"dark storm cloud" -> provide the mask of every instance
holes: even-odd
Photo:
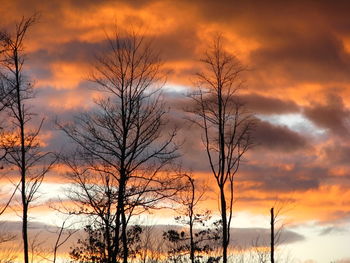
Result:
[[[112,50],[107,39],[94,42],[82,41],[78,40],[74,40],[63,43],[58,43],[48,47],[44,47],[28,54],[29,62],[31,67],[30,72],[33,78],[42,79],[47,79],[53,76],[52,69],[49,68],[51,64],[59,62],[77,63],[90,64],[92,66],[99,56],[106,54]],[[153,38],[146,37],[144,41],[152,43],[154,50],[160,54],[161,58],[165,61],[174,61],[190,59],[194,59],[194,55],[197,38],[196,33],[193,29],[189,28],[188,30],[179,30]],[[193,71],[185,73],[186,77],[193,75]],[[166,68],[172,72],[173,68]]]
[[[263,75],[263,83],[273,81],[276,76],[285,78],[289,84],[300,82],[347,82],[350,78],[350,58],[344,47],[343,38],[350,36],[350,24],[347,11],[350,7],[350,3],[346,1],[338,1],[334,2],[324,1],[247,1],[240,2],[225,1],[211,1],[191,1],[192,5],[197,7],[199,17],[207,23],[219,23],[224,26],[228,26],[240,37],[257,40],[259,46],[250,55],[249,63],[256,70],[255,75]],[[259,85],[269,88],[274,87],[265,83]]]
[[[37,55],[33,60],[31,56],[28,61],[30,65],[30,67],[27,71],[27,76],[30,76],[30,79],[33,81],[40,79],[48,79],[53,77],[53,72],[50,67],[50,63],[51,61],[46,60],[46,56],[43,56],[42,52],[39,53],[42,53]]]
[[[285,175],[265,175],[263,179],[260,178],[258,182],[260,184],[259,189],[263,189],[266,191],[291,192],[296,191],[304,191],[312,189],[317,189],[320,184],[320,180],[317,178],[308,178],[308,175],[304,176],[300,176],[293,174],[289,174]]]
[[[344,81],[349,80],[350,66],[350,57],[345,51],[343,43],[336,33],[345,29],[350,23],[344,18],[348,16],[343,10],[350,7],[350,5],[342,2],[332,3],[325,1],[312,2],[276,1],[246,1],[242,2],[222,1],[178,1],[176,6],[180,8],[187,5],[196,9],[196,13],[204,23],[220,23],[231,26],[233,31],[244,37],[256,39],[261,43],[260,47],[249,55],[255,69],[266,74],[283,76],[294,81]],[[183,29],[185,33],[181,32],[173,36],[174,43],[187,41],[191,26]],[[142,8],[147,1],[132,2],[133,8]],[[148,1],[149,4],[156,1]],[[177,47],[174,52],[176,54]]]
[[[253,135],[254,141],[256,145],[253,151],[256,150],[260,153],[262,152],[279,154],[284,153],[290,153],[294,151],[308,149],[309,146],[305,138],[297,133],[290,130],[286,127],[280,126],[275,126],[267,122],[258,121]],[[201,172],[209,172],[210,168],[208,162],[208,158],[204,149],[204,145],[202,139],[203,135],[201,129],[196,125],[187,120],[183,119],[183,114],[176,115],[178,116],[173,115],[170,120],[181,128],[178,132],[177,140],[181,143],[181,149],[180,150],[183,155],[181,161],[183,166],[194,171]],[[318,181],[312,179],[298,178],[291,178],[287,177],[284,181],[278,183],[278,181],[274,182],[280,185],[277,187],[288,188],[290,185],[290,181],[296,180],[297,188],[306,188],[316,186],[318,186]],[[269,182],[265,182],[264,189],[268,187]],[[261,178],[256,177],[253,181],[259,181]],[[271,178],[272,182],[275,178]]]
[[[270,149],[272,151],[283,151],[288,152],[308,147],[307,139],[297,132],[291,130],[286,126],[278,125],[274,125],[266,121],[255,119],[255,124],[253,134],[254,142],[257,146]],[[245,103],[248,111],[263,114],[277,114],[297,112],[299,111],[298,105],[292,101],[288,100],[282,100],[275,98],[262,96],[255,94],[250,94],[246,95],[240,96],[240,100]],[[194,145],[203,145],[197,141],[201,139],[201,130],[194,124],[191,125],[191,115],[185,114],[182,112],[191,108],[193,101],[184,94],[173,92],[174,93],[169,92],[165,94],[166,96],[167,104],[174,110],[180,113],[177,117],[182,124],[179,126],[190,126],[191,128],[186,127],[184,131],[188,132],[186,137],[191,138],[191,142],[195,141]],[[194,134],[198,134],[195,137]]]
[[[153,39],[155,50],[159,50],[162,57],[165,61],[180,60],[193,60],[196,58],[195,51],[197,45],[199,41],[196,30],[192,27],[188,27],[186,28],[178,28],[174,30],[161,35]]]
[[[208,158],[204,149],[203,138],[203,130],[190,119],[194,117],[190,113],[186,113],[186,109],[191,108],[192,100],[185,95],[179,92],[164,92],[165,104],[171,109],[167,118],[170,124],[179,128],[177,139],[181,146],[180,150],[183,156],[181,160],[182,165],[188,169],[199,172],[209,172],[210,168],[208,162]],[[255,125],[252,136],[255,146],[254,150],[263,151],[270,153],[289,153],[300,150],[305,150],[311,148],[307,139],[297,132],[290,130],[287,126],[275,125],[255,118]],[[242,101],[246,102],[249,109],[253,108],[260,112],[268,114],[279,113],[284,113],[298,111],[298,106],[294,103],[290,101],[284,101],[267,97],[263,97],[254,95],[246,95],[242,97]],[[267,109],[264,112],[265,104]]]
[[[340,37],[350,35],[350,22],[348,22],[346,9],[350,4],[340,1],[331,4],[326,1],[309,2],[287,1],[246,1],[242,2],[222,1],[179,1],[171,6],[178,10],[184,10],[183,15],[193,17],[193,24],[187,24],[177,28],[171,28],[164,33],[160,33],[155,42],[163,51],[165,60],[192,60],[195,56],[195,48],[199,43],[197,18],[205,24],[220,23],[224,26],[228,26],[237,34],[249,39],[254,39],[259,43],[259,47],[249,55],[251,66],[256,70],[255,74],[263,78],[263,83],[273,80],[275,76],[287,78],[290,83],[301,81],[322,82],[336,81],[341,82],[349,80],[350,72],[350,58]],[[137,11],[159,1],[69,1],[51,1],[39,4],[35,1],[18,1],[16,6],[25,10],[43,10],[43,24],[49,24],[59,32],[58,36],[64,36],[63,32],[72,30],[65,24],[61,23],[63,11],[70,9],[78,14],[80,10],[95,10],[103,6],[116,7],[120,5],[129,5]],[[96,48],[100,48],[98,43],[79,42],[75,39],[54,48],[55,52],[46,53],[45,49],[37,51],[38,57],[67,60],[86,60]],[[196,12],[186,14],[187,7],[195,8]],[[272,88],[271,84],[261,83],[261,87]],[[38,75],[44,75],[49,73],[38,69]],[[81,28],[82,32],[86,32],[90,28]],[[189,75],[179,73],[180,77]],[[73,26],[74,30],[79,30],[77,26]]]
[[[83,112],[88,110],[95,105],[92,100],[93,84],[83,80],[74,90],[60,89],[55,89],[54,87],[50,86],[41,87],[36,89],[37,96],[32,100],[32,111],[38,113],[39,116],[32,121],[39,122],[44,114],[45,121],[41,131],[44,135],[46,131],[50,132],[51,136],[45,147],[45,151],[51,151],[55,152],[60,151],[66,148],[70,151],[73,146],[71,142],[63,132],[59,131],[58,127],[55,122],[65,123],[73,121],[75,116],[77,116]],[[76,97],[81,99],[80,103],[71,107],[66,107],[65,102],[70,99]]]
[[[254,1],[234,4],[230,1],[195,1],[191,2],[179,1],[176,7],[181,8],[188,6],[196,7],[199,11],[193,15],[198,15],[207,23],[219,22],[232,25],[234,30],[246,37],[252,37],[258,39],[262,44],[259,48],[250,54],[250,60],[254,63],[253,67],[263,74],[284,76],[293,81],[330,81],[336,80],[341,81],[348,80],[350,69],[349,56],[345,51],[342,41],[331,31],[320,26],[316,27],[318,22],[322,24],[334,17],[332,13],[327,15],[328,5],[324,2],[303,5],[289,1],[282,3],[278,1],[269,1],[265,3]],[[178,28],[159,35],[157,45],[161,46],[165,54],[164,58],[168,60],[185,59],[193,59],[194,49],[199,40],[196,33],[197,28],[194,24],[186,27]],[[67,58],[79,56],[80,50],[89,50],[89,47],[76,43],[71,43],[72,47],[62,51],[63,57]],[[70,6],[83,9],[96,8],[95,4],[89,2],[82,4],[77,4],[66,0],[62,6]],[[139,9],[158,1],[139,1],[133,2],[121,1],[125,4],[129,4],[134,8]],[[341,19],[335,19],[338,23],[333,23],[335,30],[344,30],[346,21]],[[331,6],[336,11],[341,10],[344,6],[337,4]],[[310,24],[300,23],[306,19],[310,19],[310,15],[313,19]],[[291,19],[295,15],[301,19]],[[107,1],[99,5],[112,3]],[[54,8],[48,4],[47,9]],[[322,13],[317,16],[317,12]]]
[[[294,33],[283,37],[279,43],[265,46],[251,53],[250,60],[255,62],[258,71],[266,72],[270,77],[272,73],[284,77],[293,82],[335,82],[344,82],[349,80],[350,70],[350,56],[345,52],[344,47],[341,41],[332,35],[320,33],[321,34],[307,33],[303,35],[298,33]]]
[[[193,116],[185,111],[190,108],[191,108],[192,102],[185,94],[178,92],[164,92],[165,105],[170,108],[169,114],[166,117],[170,127],[174,127],[178,128],[176,141],[181,145],[180,150],[182,157],[179,161],[184,168],[196,172],[207,172],[211,170],[208,162],[208,158],[206,153],[202,139],[203,137],[203,132],[199,126],[192,122]]]
[[[246,103],[246,108],[251,111],[255,114],[279,114],[292,113],[299,112],[300,110],[299,106],[294,102],[290,100],[284,100],[272,97],[263,96],[253,93],[246,95],[239,96],[243,103]]]
[[[349,133],[349,121],[350,111],[345,106],[343,102],[342,98],[336,95],[328,94],[326,100],[326,104],[313,104],[312,106],[304,108],[304,115],[315,124],[320,127],[328,129],[334,134],[343,136],[347,136]]]
[[[50,12],[60,13],[63,9],[70,8],[79,10],[84,9],[88,9],[92,10],[101,6],[108,2],[111,2],[111,0],[103,0],[99,1],[87,0],[69,0],[49,1],[39,2],[35,0],[15,0],[16,7],[18,11],[27,12],[33,10],[39,13],[42,12],[42,13],[52,11]]]
[[[335,142],[334,144],[326,146],[322,149],[322,151],[325,155],[327,161],[332,164],[335,165],[346,165],[346,166],[350,165],[350,146],[348,145],[343,145],[340,143]]]
[[[3,18],[1,22],[1,25],[6,28],[13,28],[13,23],[19,20],[23,16],[28,17],[36,14],[38,18],[37,22],[37,27],[45,26],[45,30],[43,31],[34,32],[34,36],[39,32],[38,38],[45,31],[47,35],[55,32],[53,35],[58,32],[65,34],[71,33],[63,24],[69,22],[69,17],[64,16],[67,10],[79,13],[82,11],[89,11],[94,12],[102,6],[111,1],[109,0],[94,1],[88,0],[59,0],[47,1],[25,0],[18,0],[14,1],[0,0],[0,12]],[[56,34],[57,37],[60,37],[60,34]],[[35,29],[31,31],[37,31]]]
[[[31,63],[35,63],[42,64],[56,62],[89,62],[99,54],[109,50],[107,40],[103,40],[95,43],[85,41],[73,40],[65,43],[60,43],[54,47],[50,47],[50,50],[44,49],[39,49],[34,52],[29,54],[30,60]]]
[[[320,167],[309,167],[308,164],[296,164],[292,169],[285,169],[281,168],[280,164],[276,162],[276,166],[266,165],[246,165],[241,167],[243,175],[237,178],[237,180],[242,181],[254,182],[256,183],[248,188],[251,189],[267,191],[287,192],[300,191],[304,191],[312,189],[318,189],[322,181],[329,178],[328,171],[327,169]]]
[[[272,151],[276,151],[289,152],[301,149],[305,149],[308,145],[306,138],[305,138],[298,133],[291,130],[287,126],[274,125],[268,122],[259,120],[257,119],[255,122],[255,128],[253,131],[253,138],[256,145],[263,148],[268,149]]]
[[[330,27],[324,27],[316,26],[325,23],[329,24],[338,31],[349,32],[350,23],[348,19],[348,11],[350,7],[350,2],[343,0],[331,2],[327,0],[313,1],[290,1],[292,0],[282,1],[275,0],[259,1],[253,0],[243,1],[219,0],[221,1],[201,0],[195,0],[190,3],[197,8],[199,14],[203,20],[210,22],[214,22],[231,23],[236,29],[244,24],[247,27],[241,29],[241,33],[246,33],[255,31],[262,36],[271,33],[277,37],[278,33],[282,36],[283,32],[293,31],[298,28],[301,32],[303,28],[314,29],[309,32],[321,31],[327,31]],[[178,2],[188,3],[184,0]]]

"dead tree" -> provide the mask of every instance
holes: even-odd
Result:
[[[30,110],[28,100],[33,98],[33,85],[27,78],[24,73],[25,60],[24,47],[24,41],[28,30],[36,20],[36,15],[28,18],[22,18],[20,22],[16,25],[16,29],[13,35],[9,34],[5,32],[1,32],[1,45],[3,48],[1,55],[1,79],[4,89],[8,91],[6,109],[10,117],[6,129],[4,128],[1,135],[0,147],[7,153],[4,158],[7,164],[17,168],[20,175],[20,181],[17,187],[21,194],[22,216],[22,230],[23,244],[24,262],[29,263],[29,252],[27,226],[28,226],[28,212],[30,204],[35,198],[35,195],[39,188],[46,174],[55,162],[55,158],[48,160],[50,153],[45,153],[41,151],[39,135],[43,123],[42,119],[36,127],[32,119],[36,116]]]
[[[281,201],[277,200],[274,204],[270,209],[270,259],[271,263],[275,263],[275,254],[276,248],[283,240],[281,242],[281,237],[285,227],[285,223],[281,222],[282,218],[281,219],[282,215],[292,208],[291,206],[292,202],[291,200],[287,200]]]
[[[236,58],[225,51],[222,45],[222,37],[217,37],[214,41],[212,46],[208,49],[201,61],[204,67],[203,71],[196,74],[198,91],[191,94],[190,96],[194,102],[194,107],[190,111],[195,114],[193,120],[203,131],[202,139],[208,158],[211,171],[216,181],[219,191],[220,210],[222,223],[222,238],[223,262],[227,263],[227,251],[230,240],[230,229],[234,196],[234,178],[239,168],[243,156],[252,145],[251,136],[252,120],[250,115],[245,112],[244,106],[237,97],[237,90],[242,87],[241,73],[244,69]]]
[[[128,254],[127,226],[131,215],[152,208],[156,202],[177,191],[175,183],[167,184],[159,173],[177,157],[177,146],[173,143],[177,131],[166,129],[165,117],[167,110],[161,98],[160,89],[164,81],[161,70],[161,62],[157,53],[145,38],[134,33],[123,35],[117,34],[112,38],[108,38],[109,52],[98,58],[91,79],[100,91],[101,97],[95,101],[95,109],[76,117],[74,123],[60,126],[67,136],[71,138],[78,146],[79,150],[80,166],[85,167],[85,171],[112,178],[114,182],[112,186],[114,199],[112,204],[115,209],[114,219],[113,248],[111,252],[111,262],[115,263],[120,252],[119,244],[122,243],[123,263],[127,262]]]

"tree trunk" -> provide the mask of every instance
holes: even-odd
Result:
[[[111,260],[112,263],[117,263],[117,257],[119,253],[119,235],[120,217],[119,207],[117,204],[116,221],[116,222],[114,234],[114,240],[113,244],[114,248],[112,253]]]
[[[270,240],[271,238],[270,248],[271,246],[270,253],[271,263],[274,263],[274,242],[275,244],[274,237],[274,209],[273,206],[270,210],[271,222],[270,220],[271,228],[271,233],[270,233],[271,235]]]
[[[23,207],[22,214],[22,231],[24,259],[24,263],[29,263],[29,259],[28,236],[27,230],[28,220],[28,204],[26,196],[26,156],[25,141],[24,122],[22,108],[22,103],[20,87],[20,71],[19,67],[18,54],[15,48],[13,57],[14,57],[15,68],[16,88],[16,94],[17,98],[16,98],[18,118],[20,129],[20,135],[21,157],[20,167],[21,177],[21,191],[22,209]]]
[[[22,229],[22,233],[24,252],[24,261],[25,263],[29,263],[29,256],[28,239],[27,229],[28,221],[28,209],[27,205],[23,205],[23,214]],[[22,197],[22,201],[23,203],[23,199],[26,199]]]
[[[227,263],[227,250],[229,241],[228,240],[228,232],[229,230],[227,224],[227,220],[226,201],[223,187],[221,187],[220,190],[221,209],[222,223],[222,240],[223,258],[223,263]]]
[[[124,182],[122,181],[125,181],[121,178],[119,186],[118,198],[117,202],[116,221],[115,227],[114,246],[114,252],[112,258],[112,263],[117,263],[117,258],[119,254],[120,242],[119,243],[121,220],[122,211],[124,208]]]
[[[191,214],[190,221],[190,226],[189,224],[190,230],[189,228],[190,234],[190,257],[191,263],[195,263],[195,257],[194,253],[195,251],[195,247],[193,233],[193,219]]]
[[[28,236],[27,229],[28,223],[28,204],[26,196],[26,172],[25,167],[26,163],[25,160],[24,129],[24,124],[22,121],[20,125],[21,127],[21,188],[22,212],[22,231],[24,259],[24,263],[29,263],[29,257]],[[21,107],[20,104],[19,107]]]
[[[113,260],[112,259],[113,250],[111,241],[110,224],[109,218],[108,217],[108,222],[105,222],[106,228],[106,230],[104,234],[105,235],[105,239],[107,244],[107,261],[108,263],[112,263]]]
[[[127,225],[125,213],[124,209],[123,207],[122,214],[122,236],[123,254],[123,263],[127,263],[128,261],[128,248],[127,231]]]

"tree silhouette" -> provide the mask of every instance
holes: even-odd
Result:
[[[116,263],[120,241],[123,245],[123,262],[126,263],[128,259],[128,245],[127,228],[131,215],[140,213],[154,207],[158,201],[175,194],[179,189],[171,175],[165,176],[160,173],[177,157],[177,146],[173,143],[177,131],[165,129],[166,122],[165,118],[167,111],[161,97],[160,90],[164,82],[159,55],[153,49],[151,43],[146,41],[144,37],[139,35],[134,32],[122,35],[117,32],[114,38],[108,38],[110,51],[100,56],[97,60],[91,78],[101,92],[101,97],[95,100],[96,108],[89,112],[84,113],[76,117],[74,123],[65,125],[59,124],[60,128],[78,145],[79,165],[70,163],[69,167],[78,167],[73,172],[74,176],[81,177],[88,173],[94,173],[104,177],[113,183],[110,187],[112,201],[113,209],[114,226],[113,241],[111,253],[111,262]],[[94,206],[94,199],[87,196],[90,200],[90,205]]]
[[[185,182],[186,187],[179,192],[176,199],[180,206],[177,210],[180,215],[175,217],[176,222],[188,227],[188,231],[179,231],[171,229],[163,233],[163,238],[171,243],[171,247],[168,253],[172,261],[176,262],[182,258],[186,258],[189,254],[190,263],[199,263],[203,255],[207,255],[216,248],[216,242],[219,238],[218,228],[217,225],[213,229],[213,225],[208,225],[211,218],[210,211],[208,210],[200,210],[198,207],[199,202],[203,201],[205,190],[205,186],[197,183],[191,174],[183,174],[183,178],[185,179],[186,183]]]
[[[213,42],[213,44],[206,52],[201,61],[204,67],[202,72],[197,73],[197,83],[198,91],[191,94],[194,105],[191,111],[196,116],[192,119],[203,131],[202,139],[208,158],[209,165],[219,190],[220,209],[222,224],[222,238],[223,262],[227,263],[227,250],[230,240],[230,227],[232,218],[234,194],[234,178],[239,168],[243,156],[252,145],[251,136],[251,131],[253,123],[249,114],[244,111],[243,104],[237,99],[237,90],[242,87],[241,73],[244,69],[236,58],[225,51],[222,45],[222,37],[218,36]]]
[[[87,235],[87,237],[83,239],[78,239],[77,246],[72,248],[70,252],[70,257],[73,262],[86,263],[84,262],[99,263],[106,263],[110,262],[108,254],[108,248],[104,238],[105,230],[100,228],[96,228],[90,225],[86,225],[84,229]],[[135,225],[128,228],[127,232],[128,242],[129,256],[135,257],[140,249],[139,245],[140,241],[140,236],[142,232],[142,227]],[[116,255],[118,259],[123,257],[123,252],[121,247],[120,250],[120,255]]]
[[[33,25],[36,20],[36,15],[28,18],[23,18],[16,25],[16,29],[13,35],[9,34],[5,32],[1,32],[0,37],[2,49],[1,55],[1,82],[6,95],[6,110],[10,117],[7,123],[6,129],[2,130],[0,146],[7,154],[3,157],[6,163],[17,168],[20,175],[20,181],[16,188],[20,191],[21,196],[22,214],[22,230],[24,262],[29,263],[28,228],[28,211],[31,202],[35,200],[35,196],[46,174],[55,162],[57,158],[51,158],[49,153],[42,152],[39,134],[43,123],[42,119],[36,127],[32,119],[36,116],[30,111],[30,107],[27,101],[33,97],[33,84],[26,77],[24,73],[25,56],[24,49],[24,42],[28,29]]]

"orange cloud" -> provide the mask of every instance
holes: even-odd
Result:
[[[26,62],[28,75],[35,80],[38,92],[35,106],[45,115],[57,116],[70,120],[74,114],[93,107],[92,99],[99,95],[84,82],[91,69],[91,62],[96,54],[106,49],[106,34],[112,35],[116,24],[123,31],[132,25],[136,28],[141,27],[147,39],[153,39],[164,60],[164,67],[169,73],[168,79],[171,84],[193,88],[193,75],[200,67],[198,60],[210,42],[213,34],[219,30],[224,36],[226,50],[237,55],[248,69],[245,75],[247,89],[241,91],[242,98],[252,112],[265,117],[258,120],[255,136],[258,145],[249,153],[236,178],[236,197],[235,210],[265,215],[276,199],[294,199],[293,208],[287,216],[296,222],[314,220],[337,223],[348,218],[350,211],[349,203],[350,197],[349,187],[350,155],[349,139],[350,75],[350,26],[348,16],[349,5],[344,1],[333,3],[322,1],[301,4],[294,1],[241,2],[234,4],[230,1],[124,1],[43,1],[4,1],[0,7],[3,26],[10,30],[20,14],[29,15],[38,10],[42,12],[40,20],[29,32],[26,44],[28,58]],[[207,165],[207,157],[202,147],[200,130],[186,124],[182,110],[188,103],[185,97],[174,91],[175,95],[170,93],[166,102],[173,106],[171,121],[184,129],[179,132],[184,142],[182,163],[204,181],[208,180],[213,192],[208,192],[208,198],[202,206],[217,211],[217,190]],[[42,139],[47,148],[73,144],[61,135],[45,127]],[[47,178],[47,184],[66,183],[66,168],[58,165]],[[292,117],[288,120],[288,114],[298,114],[302,121],[293,126]],[[43,208],[37,210],[36,215],[49,212]],[[275,116],[287,119],[284,123]]]

